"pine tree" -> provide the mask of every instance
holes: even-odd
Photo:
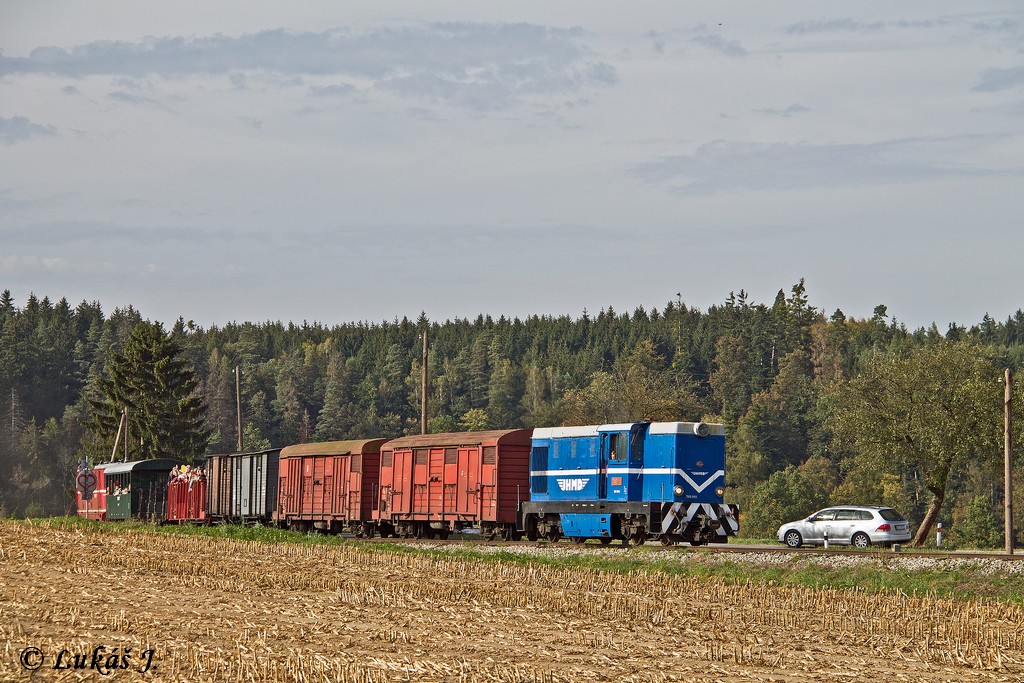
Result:
[[[140,322],[133,327],[122,349],[111,353],[104,374],[96,383],[96,396],[90,398],[91,416],[86,425],[85,449],[89,455],[102,456],[114,443],[123,409],[128,409],[129,456],[140,458],[172,457],[189,461],[205,451],[212,431],[205,425],[206,405],[197,392],[198,381],[192,369],[179,357],[182,352],[179,343],[167,334],[159,323]]]

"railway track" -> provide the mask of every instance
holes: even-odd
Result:
[[[695,547],[686,545],[663,546],[659,544],[632,546],[616,542],[608,545],[592,542],[581,544],[564,540],[553,544],[545,540],[532,543],[525,541],[488,541],[475,535],[465,535],[461,537],[454,536],[446,540],[406,538],[351,538],[353,542],[431,547],[444,547],[474,549],[526,548],[551,549],[556,547],[598,552],[627,549],[634,552],[672,551],[687,554],[760,554],[833,557],[840,556],[875,558],[916,558],[938,560],[950,559],[963,560],[977,559],[1016,562],[1024,560],[1024,554],[1010,554],[994,552],[964,551],[942,552],[938,551],[894,550],[878,548],[858,549],[843,547],[831,547],[827,549],[818,547],[796,549],[783,546],[731,544],[715,544]]]

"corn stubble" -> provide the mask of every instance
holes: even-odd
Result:
[[[848,678],[870,681],[1018,680],[1024,676],[1024,610],[1020,605],[838,590],[746,585],[651,573],[614,574],[591,569],[489,562],[348,546],[273,544],[125,531],[61,530],[1,522],[0,533],[0,678],[28,677],[17,662],[20,650],[33,645],[47,653],[91,651],[95,646],[156,650],[157,671],[144,674],[38,671],[35,680],[79,680],[254,681],[502,681],[776,681]]]

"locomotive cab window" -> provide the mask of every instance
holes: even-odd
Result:
[[[629,458],[635,463],[641,462],[643,458],[643,450],[644,440],[640,431],[633,431],[630,436]]]
[[[618,434],[611,434],[609,437],[609,460],[619,460],[621,451],[620,448],[620,439]],[[621,453],[621,458],[625,457],[625,453]]]

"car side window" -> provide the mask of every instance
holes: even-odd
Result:
[[[828,509],[830,510],[825,510],[818,513],[813,516],[810,521],[815,522],[832,521],[835,515],[836,510]]]
[[[835,521],[848,521],[852,520],[857,519],[857,511],[851,510],[839,510],[836,512]]]
[[[869,511],[863,510],[858,512],[858,519],[865,521],[869,521],[873,519],[873,514]]]

